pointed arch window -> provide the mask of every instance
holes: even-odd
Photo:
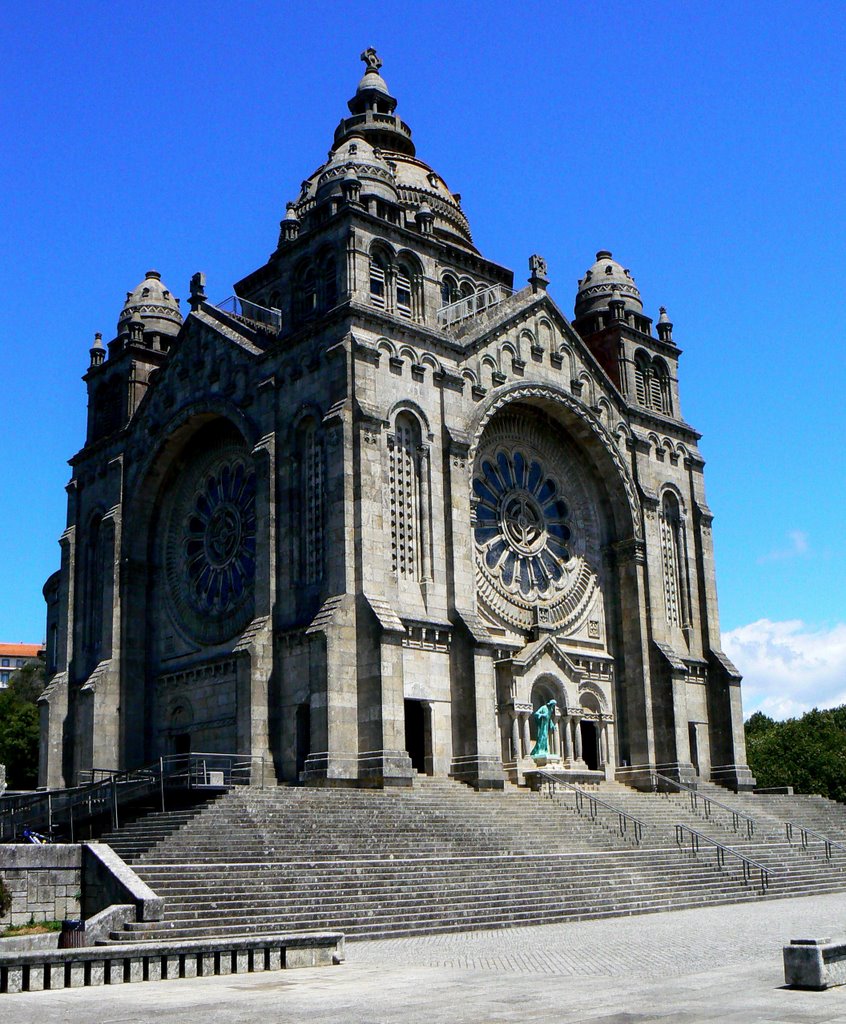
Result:
[[[442,278],[441,287],[441,302],[442,306],[447,306],[458,300],[460,296],[456,279],[451,275],[447,274]]]
[[[635,355],[635,395],[637,403],[645,408],[668,415],[672,413],[671,393],[669,371],[663,360],[659,358],[652,359],[645,352],[641,351]]]

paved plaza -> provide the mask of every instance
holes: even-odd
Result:
[[[17,1024],[130,1024],[149,1021],[188,1024],[307,1021],[311,1024],[495,1024],[510,1022],[554,1024],[626,1024],[722,1022],[736,1024],[846,1024],[846,987],[817,993],[784,989],[780,947],[794,937],[846,935],[846,893],[602,921],[348,944],[346,963],[334,968],[1,996],[2,1019]]]

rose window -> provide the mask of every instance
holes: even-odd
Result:
[[[224,464],[206,478],[185,524],[184,543],[185,565],[191,603],[199,610],[215,614],[224,612],[239,601],[254,575],[255,561],[255,475],[248,472],[242,462]]]
[[[217,643],[237,634],[252,617],[256,554],[256,477],[249,461],[231,447],[229,451],[219,449],[198,460],[183,476],[170,516],[166,554],[169,605],[187,633],[200,642]]]
[[[568,564],[572,560],[570,511],[555,478],[545,470],[540,460],[517,450],[512,453],[502,451],[483,459],[473,485],[477,500],[475,512],[474,535],[487,573],[497,576],[505,590],[526,600],[549,598],[568,585]]]

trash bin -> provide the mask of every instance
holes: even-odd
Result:
[[[62,949],[84,947],[86,943],[84,922],[80,920],[63,920],[58,944],[58,948]]]

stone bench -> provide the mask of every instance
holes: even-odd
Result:
[[[846,984],[846,941],[832,942],[828,937],[819,939],[794,939],[789,946],[783,948],[785,979],[786,985],[798,988],[820,990],[840,985]]]
[[[344,961],[344,935],[338,932],[302,932],[296,933],[185,940],[124,943],[72,949],[23,951],[0,953],[0,993],[13,993],[112,984],[167,980],[279,970],[286,968],[329,966]]]

